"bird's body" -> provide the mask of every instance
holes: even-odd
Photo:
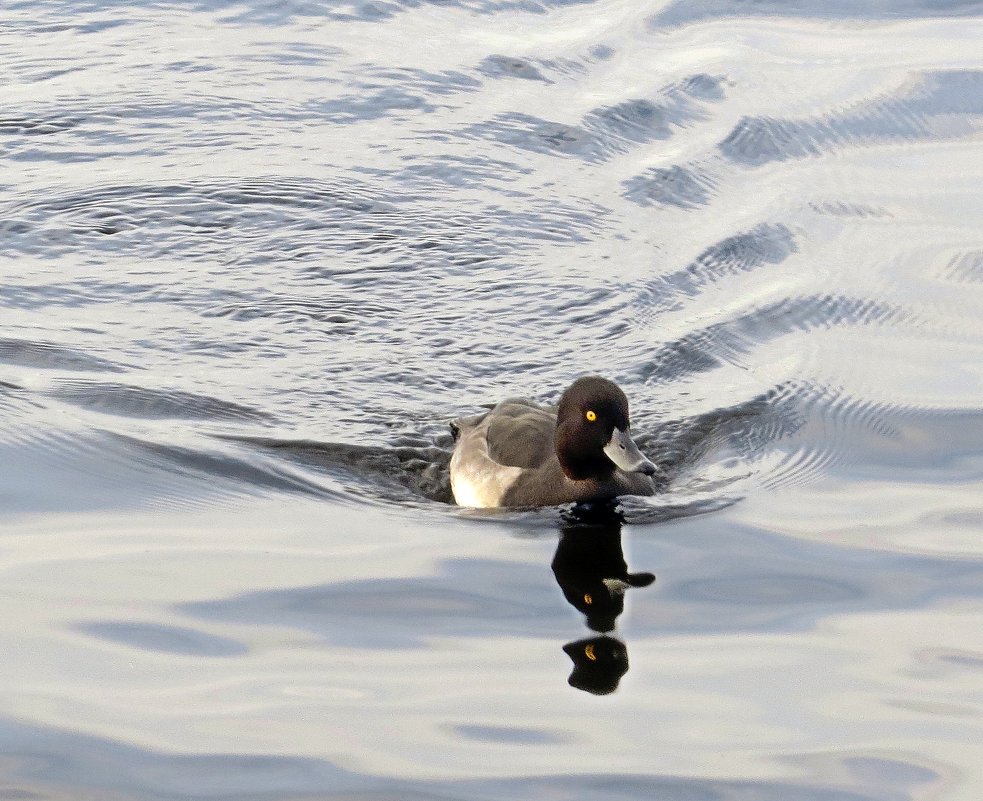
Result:
[[[629,436],[627,399],[614,383],[598,377],[580,378],[566,390],[557,408],[544,407],[523,399],[507,399],[483,415],[457,420],[453,425],[457,441],[450,465],[452,491],[458,505],[486,508],[540,506],[609,499],[622,495],[653,495],[655,466],[639,452]]]

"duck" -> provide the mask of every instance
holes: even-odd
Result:
[[[655,491],[654,474],[659,470],[639,449],[631,436],[628,399],[615,382],[593,374],[576,379],[563,393],[557,407],[545,407],[523,398],[507,398],[485,413],[455,420],[450,424],[456,442],[450,461],[450,483],[455,502],[460,506],[480,508],[517,507],[539,507],[610,500],[623,495],[652,495]]]

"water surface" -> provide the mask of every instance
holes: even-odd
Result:
[[[983,158],[983,8],[979,3],[541,2],[47,2],[8,2],[0,18],[6,102],[0,115],[0,572],[0,797],[50,799],[385,799],[646,798],[811,801],[979,798],[983,665],[983,406]],[[512,394],[553,401],[575,375],[602,372],[626,389],[640,445],[665,472],[660,494],[586,517],[562,510],[475,514],[448,503],[449,420]]]

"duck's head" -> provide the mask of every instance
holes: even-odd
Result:
[[[627,397],[618,386],[609,380],[595,376],[587,376],[576,380],[562,395],[557,414],[556,449],[563,472],[573,480],[606,479],[618,469],[652,475],[657,471],[655,465],[641,453],[631,437]]]

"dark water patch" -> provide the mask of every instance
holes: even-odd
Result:
[[[391,84],[395,86],[416,88],[431,96],[448,96],[460,93],[475,93],[482,87],[481,81],[461,71],[455,70],[445,70],[438,72],[407,67],[395,68],[384,68],[365,65],[361,68],[356,68],[355,72],[360,76],[361,84],[365,89],[378,88],[380,84]]]
[[[309,107],[327,122],[343,125],[375,120],[405,112],[432,114],[437,110],[437,106],[430,102],[425,96],[400,87],[392,86],[375,90],[374,92],[362,92],[318,102]]]
[[[478,67],[478,71],[485,76],[493,78],[515,78],[534,81],[550,82],[533,62],[523,58],[500,55],[492,55],[485,58]]]
[[[919,662],[923,664],[935,664],[972,671],[983,672],[983,651],[975,651],[967,649],[927,649],[919,652],[918,657]]]
[[[676,0],[648,20],[653,28],[670,28],[728,18],[778,17],[859,20],[881,20],[886,21],[916,18],[949,17],[971,17],[983,12],[983,4],[976,0],[894,0],[887,2],[880,0],[833,0],[819,5],[811,0],[743,0],[736,3],[730,0]]]
[[[272,416],[260,410],[233,402],[204,395],[176,390],[156,390],[118,383],[71,381],[59,381],[49,395],[87,409],[113,415],[150,419],[174,419],[248,421],[269,422],[273,420]]]
[[[108,372],[119,373],[125,370],[123,365],[65,346],[42,342],[33,342],[24,340],[0,338],[0,363],[32,368],[86,372]]]
[[[523,150],[554,155],[575,156],[590,161],[600,160],[603,152],[597,140],[581,127],[547,120],[523,113],[499,114],[491,121],[469,127],[463,132],[467,136],[491,140]]]
[[[769,265],[780,264],[798,250],[793,233],[784,225],[763,223],[750,230],[728,237],[708,247],[692,262],[683,269],[661,276],[647,285],[639,294],[636,304],[643,308],[643,316],[649,317],[658,311],[681,308],[681,297],[696,297],[702,289],[724,278],[751,271]]]
[[[244,644],[231,639],[210,634],[192,628],[171,626],[162,624],[112,621],[96,621],[78,624],[75,628],[83,633],[93,637],[145,651],[200,657],[229,657],[244,656],[250,649]]]
[[[983,72],[967,70],[928,72],[913,83],[894,93],[845,112],[811,120],[786,120],[769,117],[743,117],[719,146],[720,151],[732,161],[754,167],[769,162],[818,156],[832,149],[845,146],[869,146],[897,141],[945,140],[973,135],[979,131],[983,122]]]
[[[625,191],[623,196],[642,206],[655,205],[671,206],[683,209],[693,209],[708,203],[716,186],[716,180],[695,167],[684,167],[674,165],[667,168],[653,168],[624,182]]]
[[[578,125],[556,122],[519,112],[498,115],[490,121],[464,129],[464,135],[475,138],[488,139],[523,150],[545,154],[576,157],[589,162],[600,162],[653,140],[670,138],[676,131],[706,117],[706,103],[723,100],[722,81],[714,76],[698,75],[662,90],[656,99],[638,98],[627,100],[612,106],[600,107],[586,114]]]
[[[63,132],[72,129],[80,124],[80,119],[72,117],[50,118],[7,117],[0,119],[0,135],[12,135],[16,134],[30,136],[44,136]]]
[[[24,391],[24,388],[14,383],[2,380],[0,380],[0,393],[11,394]]]
[[[451,727],[454,733],[466,739],[479,742],[498,743],[535,746],[557,744],[569,742],[570,738],[561,733],[542,729],[534,729],[517,727],[467,725],[463,724]]]

